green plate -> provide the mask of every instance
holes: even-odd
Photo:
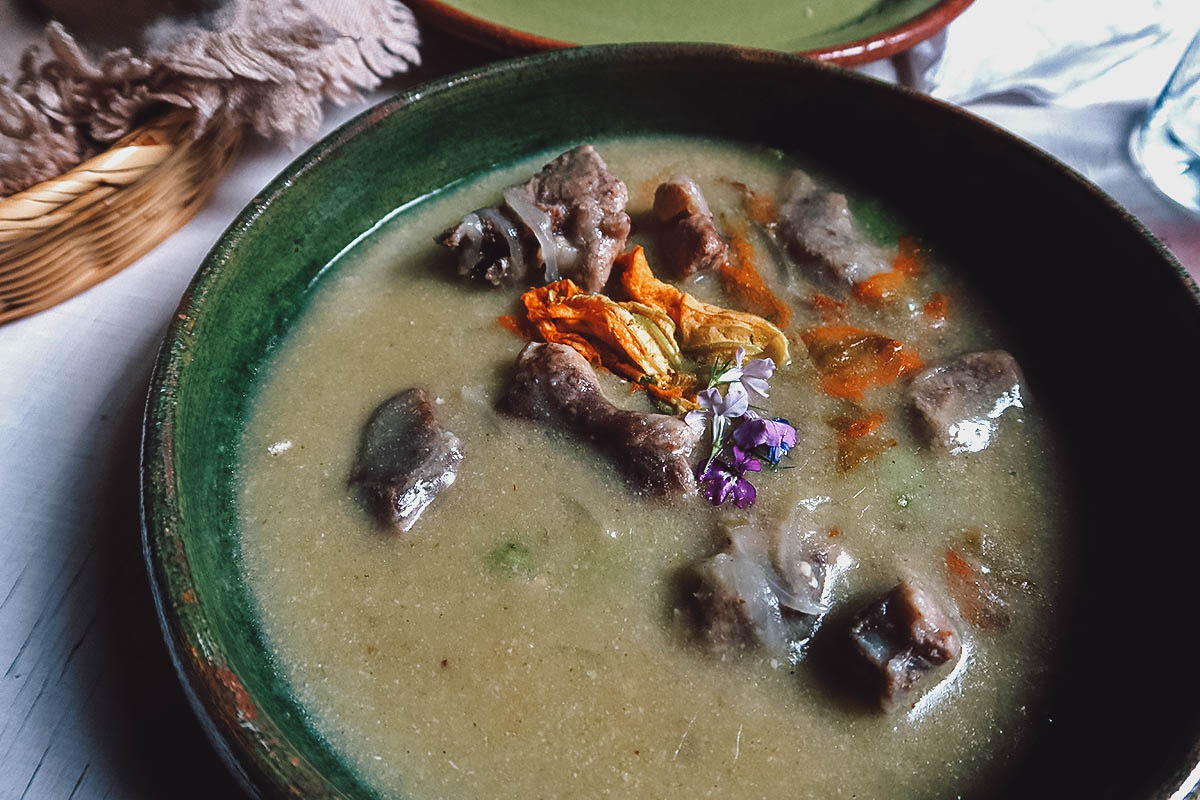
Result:
[[[649,42],[711,42],[792,52],[849,65],[882,58],[908,48],[937,32],[968,6],[972,0],[757,0],[744,6],[723,0],[609,0],[603,4],[588,0],[414,0],[410,3],[422,18],[445,30],[506,52],[526,52],[589,44]]]
[[[306,304],[317,275],[391,211],[450,184],[526,155],[592,137],[639,133],[695,134],[780,148],[880,194],[935,241],[1000,312],[1017,321],[1017,352],[1075,457],[1086,531],[1078,620],[1063,647],[1070,657],[1057,677],[1054,709],[1026,763],[1012,765],[997,792],[1010,797],[1168,797],[1200,759],[1200,686],[1192,659],[1176,651],[1195,630],[1195,469],[1178,467],[1200,453],[1200,428],[1190,420],[1200,336],[1199,294],[1182,269],[1134,220],[1088,182],[1034,148],[954,107],[839,69],[776,53],[694,45],[565,49],[431,82],[367,111],[298,158],[244,210],[208,256],[180,303],[158,356],[146,408],[142,470],[143,533],[148,566],[169,649],[199,717],[235,772],[257,797],[368,798],[376,796],[315,731],[271,663],[240,568],[235,469],[240,435],[259,369]],[[713,114],[714,102],[733,111]]]

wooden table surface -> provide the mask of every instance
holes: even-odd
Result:
[[[166,654],[151,598],[140,549],[137,490],[137,459],[143,401],[154,353],[180,294],[214,240],[243,205],[296,155],[282,148],[263,144],[250,146],[197,219],[122,274],[55,308],[0,329],[0,672],[0,798],[72,799],[95,798],[225,798],[240,793],[193,718]],[[1055,153],[1113,194],[1167,241],[1194,274],[1200,274],[1200,221],[1176,210],[1133,177],[1120,141],[1141,109],[1129,104],[1068,111],[990,104],[971,108]],[[414,83],[487,60],[489,55],[433,34],[427,36],[425,68],[390,83],[367,99],[372,103]],[[0,68],[11,66],[13,55],[35,30],[29,20],[0,0]],[[361,110],[357,107],[330,111],[323,133]]]

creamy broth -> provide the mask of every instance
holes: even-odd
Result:
[[[517,292],[463,284],[432,237],[466,211],[498,200],[500,187],[526,179],[555,153],[544,153],[421,203],[386,223],[335,266],[263,374],[242,448],[243,565],[277,664],[318,732],[386,797],[941,797],[978,792],[1018,754],[1038,711],[1069,581],[1071,541],[1062,479],[1038,405],[1004,416],[996,444],[980,453],[948,458],[922,449],[901,406],[898,384],[869,390],[864,406],[887,412],[884,430],[898,445],[847,474],[836,471],[836,438],[827,420],[839,403],[821,393],[798,332],[819,322],[808,283],[762,270],[796,315],[787,330],[794,360],[772,380],[770,411],[791,420],[800,434],[786,469],[757,475],[758,503],[744,511],[694,498],[670,503],[638,496],[607,461],[574,440],[492,410],[523,343],[495,321],[513,310]],[[835,606],[803,662],[783,665],[760,653],[717,659],[692,642],[677,607],[677,571],[718,549],[724,527],[746,521],[765,527],[789,525],[835,541],[855,560],[834,585]],[[915,708],[885,714],[872,706],[869,692],[821,654],[844,632],[845,619],[910,574],[945,595],[945,551],[970,530],[982,530],[1035,586],[1011,605],[1012,622],[1005,630],[979,630],[962,622],[963,654],[953,668],[931,676]],[[364,422],[381,400],[417,384],[436,394],[441,420],[462,439],[465,456],[456,483],[440,495],[408,535],[384,533],[347,484]],[[731,177],[763,191],[775,191],[788,167],[777,154],[691,139],[625,138],[595,143],[612,170],[628,184],[634,220],[649,208],[657,182],[679,172],[696,178],[716,212],[741,208]],[[1005,346],[1002,333],[935,251],[917,282],[923,299],[940,290],[950,299],[948,323],[936,329],[914,308],[873,309],[851,301],[846,322],[899,338],[930,364],[965,351]],[[648,401],[605,374],[605,392],[616,402],[649,409]],[[683,286],[706,299],[721,299],[711,278]],[[769,264],[771,250],[759,239],[759,263]]]

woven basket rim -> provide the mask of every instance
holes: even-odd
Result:
[[[172,109],[120,138],[107,150],[58,175],[0,201],[0,324],[50,308],[130,266],[194,216],[227,170],[242,143],[242,128],[217,126],[199,135],[193,130],[194,115],[186,109]]]
[[[181,135],[190,125],[194,115],[185,109],[175,109],[167,112],[153,120],[132,130],[102,151],[60,174],[37,183],[0,200],[0,232],[6,229],[5,223],[27,223],[43,215],[51,215],[96,187],[106,184],[122,186],[132,184],[167,158],[180,144]],[[36,205],[41,214],[32,214],[27,210]]]

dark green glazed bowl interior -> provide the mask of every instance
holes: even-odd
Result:
[[[914,220],[1013,323],[1026,371],[1069,442],[1080,486],[1084,522],[1083,585],[1052,707],[1028,761],[1015,767],[997,796],[1168,797],[1183,784],[1200,757],[1200,681],[1187,642],[1197,630],[1193,587],[1200,550],[1194,515],[1195,469],[1187,465],[1200,449],[1200,427],[1190,421],[1200,340],[1200,305],[1196,288],[1175,261],[1112,201],[1046,155],[959,110],[863,77],[784,55],[708,46],[631,46],[572,49],[505,63],[425,85],[365,113],[302,156],[250,204],[211,252],[180,305],[160,352],[148,400],[143,449],[143,522],[147,559],[168,644],[194,705],[215,743],[250,790],[261,797],[375,797],[310,728],[268,658],[240,570],[235,495],[237,448],[257,370],[306,303],[314,280],[335,256],[392,210],[455,181],[539,150],[596,136],[659,132],[714,136],[778,147],[879,192]]]

